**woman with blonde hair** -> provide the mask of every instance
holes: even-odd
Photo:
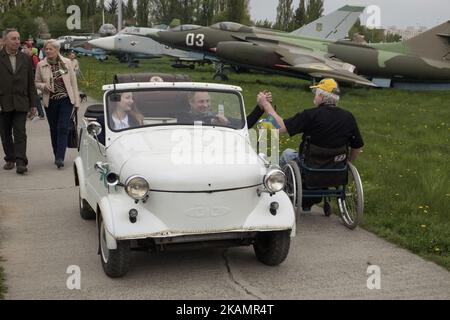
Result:
[[[64,167],[64,161],[68,138],[69,121],[74,108],[79,108],[80,104],[79,94],[76,76],[72,64],[70,60],[61,56],[60,51],[60,45],[56,40],[52,39],[44,43],[44,49],[46,56],[38,65],[36,69],[35,81],[36,87],[42,91],[43,95],[43,103],[45,107],[50,128],[52,146],[55,159],[55,165],[59,168]]]

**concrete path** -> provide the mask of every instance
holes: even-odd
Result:
[[[97,235],[95,222],[81,220],[78,209],[78,189],[74,187],[72,163],[76,153],[73,149],[68,152],[66,166],[63,170],[57,170],[53,162],[47,121],[28,123],[30,170],[27,176],[19,176],[14,172],[0,171],[0,255],[6,260],[2,263],[6,272],[8,290],[7,299],[450,299],[450,273],[437,265],[426,261],[359,228],[354,231],[347,230],[337,217],[326,218],[318,212],[302,217],[298,227],[298,236],[293,240],[289,256],[285,263],[278,267],[267,267],[257,261],[251,247],[223,249],[183,250],[170,251],[157,254],[133,253],[132,266],[126,277],[114,281],[104,275],[97,251]],[[379,266],[381,273],[381,290],[368,290],[367,285],[367,268],[372,265]],[[69,290],[66,284],[68,277],[67,268],[73,265],[79,266],[81,271],[81,290]]]

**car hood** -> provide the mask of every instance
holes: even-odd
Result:
[[[191,129],[191,128],[151,130],[125,134],[116,139],[107,150],[108,159],[111,163],[113,168],[119,172],[121,182],[134,175],[144,176],[148,181],[152,191],[182,192],[205,192],[218,191],[255,186],[261,184],[266,170],[262,161],[257,155],[242,132],[226,129],[205,127],[201,129]]]

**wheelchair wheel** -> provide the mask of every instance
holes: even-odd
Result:
[[[350,229],[354,229],[362,221],[364,206],[364,202],[363,189],[361,179],[359,174],[356,168],[350,163],[348,163],[349,170],[348,171],[348,183],[346,187],[345,194],[345,198],[338,198],[338,204],[341,215],[341,218],[345,226]]]
[[[301,213],[302,190],[301,177],[300,170],[297,163],[294,161],[290,161],[287,165],[283,167],[283,171],[286,177],[285,191],[289,197],[294,207],[295,212],[297,216]]]

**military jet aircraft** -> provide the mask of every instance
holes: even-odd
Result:
[[[176,67],[180,67],[183,61],[188,62],[193,62],[204,61],[204,55],[198,53],[173,49],[159,43],[147,37],[143,37],[143,35],[160,31],[162,29],[138,27],[126,27],[117,34],[113,36],[94,39],[90,40],[89,44],[101,49],[117,53],[121,53],[136,58],[143,55],[156,58],[164,56],[169,56],[177,58],[177,63]]]
[[[176,68],[195,68],[195,63],[203,64],[213,62],[218,70],[216,75],[226,80],[227,76],[223,73],[224,65],[217,57],[211,54],[198,53],[190,50],[187,51],[175,49],[144,36],[149,34],[158,32],[162,30],[166,30],[167,26],[150,28],[136,27],[127,27],[114,36],[95,39],[89,41],[90,44],[103,50],[128,54],[148,54],[156,57],[161,56],[168,56],[176,58],[176,62],[172,66]],[[347,37],[348,33],[366,7],[350,6],[345,6],[326,16],[322,17],[292,33],[310,37],[317,37],[325,39],[342,39]],[[178,19],[174,19],[170,24],[173,31],[183,31],[202,27],[195,25],[183,25],[181,26]],[[247,69],[233,64],[230,68],[238,72]],[[182,64],[187,61],[190,64]]]
[[[188,27],[180,26],[176,29],[159,32],[148,36],[166,45],[184,50],[190,50],[206,54],[228,63],[256,69],[308,79],[316,79],[332,77],[338,81],[371,86],[375,86],[368,78],[387,86],[391,86],[391,81],[442,82],[450,82],[450,20],[412,39],[400,43],[382,44],[371,44],[357,43],[346,40],[333,41],[299,36],[292,34],[251,27],[231,22],[221,22],[208,27],[192,26]]]
[[[339,81],[350,82],[366,85],[372,85],[372,83],[363,77],[357,75],[353,72],[355,67],[347,63],[328,57],[328,53],[321,51],[320,46],[327,41],[310,38],[299,37],[288,33],[270,31],[270,30],[249,27],[233,22],[221,22],[208,27],[182,25],[176,28],[151,34],[147,36],[173,48],[203,53],[223,62],[247,68],[280,73],[308,79],[315,78],[332,77]]]

